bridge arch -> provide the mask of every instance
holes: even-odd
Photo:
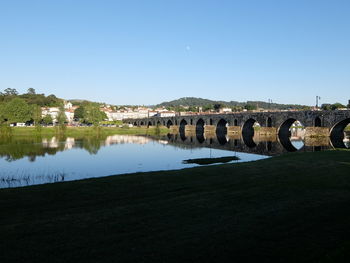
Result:
[[[136,126],[138,126],[136,120],[133,125]]]
[[[142,122],[141,120],[140,125],[143,126],[144,124],[143,120]]]
[[[224,119],[220,119],[218,123],[217,124],[216,129],[216,133],[219,134],[227,134],[228,121]]]
[[[200,144],[204,142],[205,141],[204,134],[204,129],[205,123],[203,119],[201,118],[197,120],[196,125],[196,136],[197,140]]]
[[[157,121],[157,126],[160,126],[161,124],[160,120]]]
[[[151,126],[152,126],[152,122],[150,120],[147,125],[148,127]]]
[[[350,122],[350,118],[347,118],[341,121],[340,121],[333,126],[330,131],[330,135],[332,144],[335,148],[345,148],[345,145],[343,141],[344,139],[344,131],[348,124],[349,126]]]
[[[320,118],[317,116],[314,121],[314,126],[317,127],[321,127],[322,126],[322,122]]]
[[[167,128],[171,128],[169,127],[173,125],[173,122],[169,119],[166,124]]]
[[[266,122],[266,126],[268,127],[272,127],[272,118],[270,117],[268,117]]]
[[[180,127],[179,128],[180,132],[183,132],[184,134],[185,130],[185,126],[188,124],[186,120],[184,119],[183,118],[180,122]]]
[[[291,134],[290,129],[293,123],[295,123],[297,120],[293,118],[288,118],[288,119],[284,121],[281,125],[278,130],[278,134],[281,138],[281,136],[290,137]]]
[[[202,134],[198,134],[197,132],[196,137],[197,141],[201,144],[205,141],[205,138],[203,132]]]
[[[257,145],[254,140],[253,138],[255,133],[255,131],[254,127],[256,126],[260,126],[259,122],[257,122],[257,120],[253,118],[250,118],[244,122],[242,129],[242,135],[243,141],[247,147],[252,148],[256,147]]]
[[[291,141],[290,138],[292,135],[291,129],[293,124],[301,124],[301,127],[303,127],[302,123],[296,119],[294,118],[288,118],[288,119],[284,121],[281,125],[278,130],[278,136],[279,140],[282,145],[287,151],[292,152],[296,151],[302,148],[303,146],[296,148]],[[300,128],[299,127],[295,129],[297,130]]]
[[[205,122],[204,121],[201,117],[196,123],[196,133],[203,133],[204,131]]]
[[[247,119],[243,125],[242,129],[242,133],[244,133],[244,134],[253,136],[254,134],[254,125],[256,122],[256,120],[252,118]]]

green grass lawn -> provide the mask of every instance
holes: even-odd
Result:
[[[310,153],[295,153],[253,162],[202,167],[173,171],[151,172],[21,188],[0,190],[0,262],[227,262],[350,262],[350,151],[329,151]]]
[[[99,129],[92,127],[66,127],[66,129],[63,135],[70,136],[93,135],[99,133],[106,135],[124,134],[139,135],[156,135],[156,128],[152,127],[148,128],[144,126],[142,127],[121,127],[123,128],[115,127],[99,127]],[[44,136],[53,136],[60,132],[57,127],[42,127],[39,133],[35,127],[15,127],[11,128],[11,135],[24,136],[37,136],[38,134]],[[162,126],[159,130],[160,134],[166,134],[169,130]]]

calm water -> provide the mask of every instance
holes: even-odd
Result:
[[[55,137],[48,139],[38,138],[34,139],[22,138],[14,138],[0,143],[0,187],[2,188],[54,182],[75,180],[87,178],[129,173],[162,170],[178,169],[196,166],[196,164],[183,164],[182,161],[186,159],[231,156],[238,156],[243,161],[249,161],[267,158],[261,155],[235,152],[224,149],[215,149],[200,147],[183,147],[179,145],[171,144],[165,139],[153,139],[149,137],[120,135],[115,135],[104,138],[74,138],[70,137],[59,139]]]
[[[199,166],[195,164],[184,164],[183,160],[189,159],[234,156],[241,158],[238,162],[251,161],[266,158],[270,156],[279,155],[291,151],[317,151],[332,148],[332,145],[328,138],[313,140],[304,140],[296,134],[286,140],[281,140],[277,138],[260,138],[256,137],[246,138],[223,135],[206,136],[193,134],[171,134],[155,139],[150,137],[138,136],[119,135],[100,137],[85,137],[81,138],[65,137],[40,138],[14,137],[0,140],[0,188],[15,187],[54,182],[76,180],[88,178],[138,172],[178,169]],[[349,147],[349,136],[343,142],[344,147]]]

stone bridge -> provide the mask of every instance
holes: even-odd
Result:
[[[254,125],[257,122],[260,126],[255,132],[264,135],[272,135],[277,134],[282,137],[289,136],[291,127],[294,122],[298,121],[305,127],[306,131],[305,136],[330,136],[340,138],[344,138],[344,129],[350,122],[350,110],[336,110],[334,111],[289,111],[267,112],[245,112],[225,114],[192,115],[188,116],[162,117],[153,117],[141,119],[128,119],[123,121],[136,126],[150,126],[161,125],[166,126],[174,131],[183,131],[190,130],[194,131],[198,134],[208,132],[225,133],[242,133],[246,135],[254,135]]]

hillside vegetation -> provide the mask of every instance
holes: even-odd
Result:
[[[293,104],[283,104],[271,103],[260,101],[249,101],[245,102],[231,101],[218,101],[200,98],[192,97],[184,97],[179,99],[171,101],[158,104],[157,106],[172,107],[185,106],[206,107],[206,106],[218,104],[229,107],[245,107],[246,105],[250,105],[256,107],[267,109],[269,108],[282,110],[289,109],[306,109],[310,108],[309,106]]]

